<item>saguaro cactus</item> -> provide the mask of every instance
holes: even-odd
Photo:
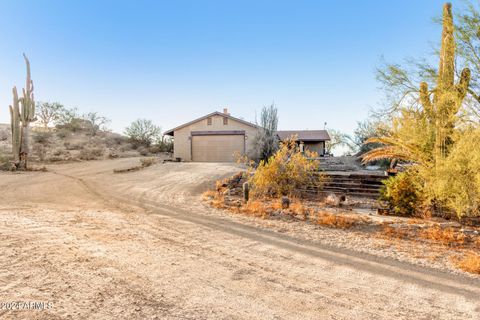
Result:
[[[23,54],[26,64],[27,71],[26,86],[22,91],[23,95],[21,98],[18,98],[18,93],[16,87],[13,88],[13,105],[9,106],[10,110],[11,120],[12,144],[12,150],[14,158],[14,164],[17,169],[23,170],[27,169],[29,146],[30,123],[36,120],[35,113],[35,102],[33,92],[33,82],[31,79],[29,59]]]
[[[437,164],[439,159],[445,157],[448,152],[448,148],[451,143],[455,117],[461,106],[467,92],[470,80],[470,70],[467,68],[463,69],[458,84],[455,84],[454,76],[455,74],[455,51],[454,28],[452,12],[452,7],[450,3],[446,3],[443,8],[443,27],[437,83],[432,100],[430,94],[427,83],[422,82],[420,86],[420,101],[424,108],[426,116],[435,127],[435,161]]]

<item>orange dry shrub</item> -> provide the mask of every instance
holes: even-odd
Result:
[[[213,207],[218,208],[225,208],[225,200],[223,195],[219,192],[214,191],[212,190],[208,190],[202,194],[202,199],[207,202]]]
[[[273,212],[273,206],[264,202],[256,200],[253,200],[249,201],[243,206],[240,209],[241,212],[254,215],[255,216],[268,217],[271,212],[272,210]]]
[[[317,218],[316,222],[317,224],[334,228],[340,228],[345,229],[350,228],[358,224],[367,222],[366,220],[359,217],[348,216],[332,214],[327,212],[321,212],[317,214]]]
[[[468,252],[463,258],[457,259],[453,261],[456,266],[457,267],[465,271],[472,273],[480,274],[480,255],[476,253],[472,252]]]
[[[385,224],[382,229],[381,231],[381,235],[387,238],[405,239],[411,235],[408,228],[403,228],[393,227],[387,224]]]
[[[289,208],[293,215],[297,215],[302,216],[305,221],[310,213],[311,214],[312,209],[306,208],[301,201],[293,201],[295,202],[291,203]]]
[[[455,232],[455,229],[450,227],[443,229],[439,225],[435,225],[426,229],[419,233],[419,237],[425,239],[445,245],[461,245],[465,244],[465,237],[463,233]]]

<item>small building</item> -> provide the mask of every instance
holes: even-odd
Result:
[[[304,151],[308,150],[316,153],[320,156],[324,156],[326,148],[325,149],[326,142],[330,140],[330,136],[326,130],[292,130],[288,131],[276,131],[279,140],[284,141],[290,137],[294,137],[299,145],[301,150]]]
[[[248,154],[253,147],[254,138],[260,128],[257,125],[241,119],[231,116],[226,108],[221,112],[214,112],[164,132],[165,135],[173,136],[174,142],[174,158],[184,161],[205,162],[234,162],[236,159],[236,155],[243,155]],[[321,156],[325,155],[325,142],[331,139],[326,130],[296,130],[294,131],[277,131],[277,135],[280,140],[284,140],[293,135],[297,137],[297,140],[301,148],[317,152]]]
[[[235,155],[245,155],[252,147],[253,138],[258,130],[258,126],[244,120],[233,117],[229,114],[227,108],[222,112],[214,112],[189,122],[167,131],[163,134],[174,137],[174,157],[184,161],[209,162],[235,162]]]

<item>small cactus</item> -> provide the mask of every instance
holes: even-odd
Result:
[[[243,197],[245,202],[248,202],[249,198],[249,184],[250,183],[247,182],[243,183],[242,187],[243,191]]]
[[[283,209],[288,209],[290,205],[290,199],[288,197],[284,196],[281,199],[281,204]]]

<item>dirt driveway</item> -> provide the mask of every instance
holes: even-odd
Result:
[[[50,166],[48,173],[0,174],[0,318],[11,319],[430,319],[480,319],[480,283],[478,279],[417,266],[391,258],[377,256],[340,246],[342,234],[318,228],[314,230],[316,239],[295,226],[249,217],[231,215],[208,208],[200,203],[199,195],[217,179],[238,172],[237,166],[222,164],[174,164],[156,165],[143,171],[114,175],[111,170],[137,164],[138,158]],[[8,310],[13,302],[46,302],[44,310]]]

